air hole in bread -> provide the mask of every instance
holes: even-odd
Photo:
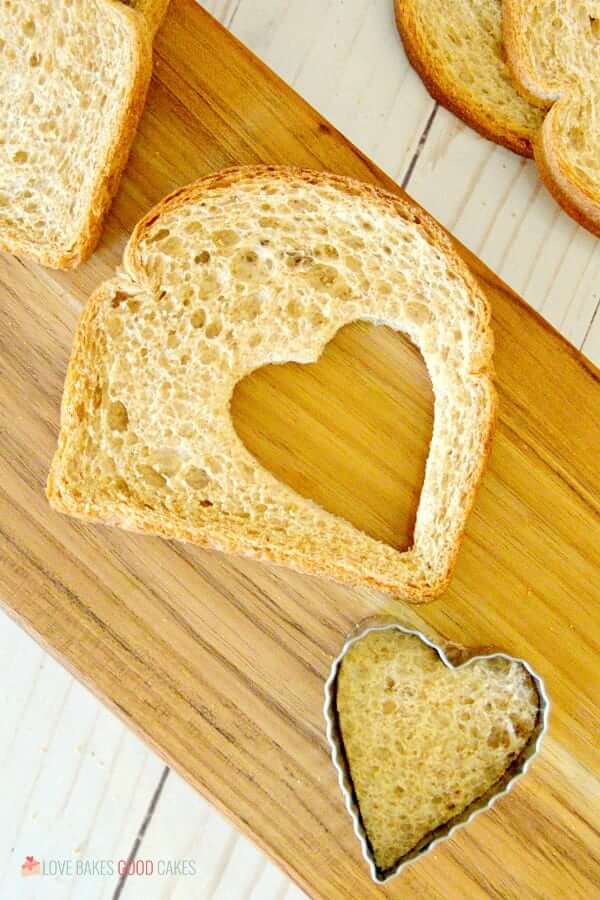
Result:
[[[114,308],[119,308],[120,304],[124,302],[128,299],[128,295],[122,291],[116,291],[114,295],[111,300],[111,306]]]
[[[116,338],[122,333],[123,329],[123,321],[119,318],[115,316],[106,319],[106,328],[108,333],[112,338]]]
[[[193,328],[198,329],[203,328],[206,321],[206,315],[203,309],[198,309],[192,313],[191,320],[190,320]]]
[[[140,467],[140,474],[143,480],[151,487],[160,490],[166,486],[166,480],[164,476],[159,473],[153,466],[144,465]]]
[[[117,401],[110,404],[108,411],[108,425],[111,430],[121,432],[126,430],[128,426],[128,414],[125,406],[121,401]]]
[[[510,746],[510,736],[507,730],[496,727],[494,727],[488,736],[487,743],[489,747],[494,748],[502,747],[507,748]]]
[[[182,240],[180,237],[172,235],[161,243],[161,251],[167,255],[174,257],[181,251],[184,245]]]
[[[203,225],[200,221],[192,220],[186,224],[185,229],[185,233],[191,235],[199,233],[203,231]]]
[[[148,243],[152,244],[159,243],[164,240],[170,236],[170,230],[165,228],[161,228],[153,235],[148,238]]]
[[[205,330],[205,334],[207,338],[215,338],[219,336],[222,330],[222,323],[217,318],[209,323]]]
[[[207,473],[204,469],[194,466],[190,466],[187,470],[184,476],[186,482],[188,486],[195,490],[202,490],[206,488],[209,482],[209,477]]]
[[[241,381],[234,391],[231,407],[232,421],[239,437],[260,464],[302,496],[311,499],[374,538],[401,549],[411,546],[414,522],[431,435],[433,416],[433,392],[421,354],[407,338],[387,327],[357,321],[341,329],[326,348],[318,362],[305,365],[290,363],[263,367]],[[412,412],[409,420],[398,421],[398,408],[404,408],[408,400]],[[302,313],[300,304],[290,299],[293,310]],[[392,692],[395,686],[391,680],[388,689]],[[351,354],[352,366],[346,364]]]
[[[178,473],[181,468],[182,462],[181,458],[177,452],[172,450],[164,450],[160,451],[156,451],[149,456],[148,460],[149,464],[163,476],[168,478],[173,477]]]
[[[291,269],[295,269],[301,267],[307,268],[313,264],[313,258],[309,255],[296,251],[286,253],[286,265]]]
[[[127,483],[122,477],[117,477],[113,482],[114,487],[117,493],[127,498],[132,494]]]
[[[238,233],[232,229],[226,229],[215,232],[212,237],[216,245],[221,248],[227,248],[236,245],[240,240]]]
[[[297,300],[293,299],[288,302],[287,307],[287,311],[290,316],[294,319],[298,319],[302,314],[302,306]]]

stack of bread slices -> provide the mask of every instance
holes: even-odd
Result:
[[[442,0],[395,0],[397,21],[407,55],[434,98],[488,138],[526,156],[534,156],[544,183],[566,212],[594,234],[600,234],[600,2],[584,0],[462,0],[449,6]]]

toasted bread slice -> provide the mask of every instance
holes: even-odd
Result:
[[[336,702],[340,732],[360,815],[380,875],[400,864],[409,854],[430,841],[438,829],[457,818],[472,805],[494,792],[536,733],[540,702],[533,680],[522,664],[496,655],[471,661],[458,668],[449,668],[435,651],[418,637],[393,630],[371,632],[351,646],[341,664],[337,681]]]
[[[600,235],[600,3],[577,0],[562,5],[558,14],[554,0],[503,0],[503,27],[508,59],[518,88],[529,101],[549,110],[535,140],[535,157],[544,182],[566,212],[594,234]]]
[[[51,3],[31,0],[5,5],[0,20],[0,87],[4,111],[0,128],[0,248],[51,267],[66,268],[76,266],[90,255],[99,238],[102,221],[117,188],[142,111],[151,74],[151,42],[148,24],[140,13],[115,0],[55,0]]]
[[[78,329],[64,393],[59,444],[49,477],[48,495],[54,507],[66,513],[291,566],[302,571],[378,588],[417,602],[439,594],[447,585],[491,441],[495,404],[491,367],[490,311],[481,290],[440,229],[426,215],[397,197],[351,180],[327,174],[271,167],[228,170],[175,192],[138,224],[124,254],[124,272],[102,286],[91,298]],[[285,486],[262,468],[237,437],[228,409],[235,385],[253,370],[270,363],[315,361],[340,327],[361,318],[405,332],[421,350],[431,375],[435,397],[435,422],[411,551],[403,553],[374,539]]]
[[[501,0],[460,0],[450,6],[443,0],[395,0],[397,24],[409,59],[433,97],[485,137],[525,156],[532,156],[533,140],[543,120],[541,112],[518,94],[505,61],[501,39]]]

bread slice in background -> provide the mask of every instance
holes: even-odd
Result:
[[[143,107],[151,73],[151,43],[149,27],[142,14],[115,0],[22,0],[4,6],[0,20],[0,93],[3,111],[0,127],[0,248],[58,269],[76,266],[90,255],[99,238],[102,221],[119,183]]]
[[[384,873],[402,861],[410,852],[429,842],[437,828],[450,822],[499,784],[534,736],[538,719],[539,699],[532,678],[522,664],[497,658],[476,660],[459,669],[449,669],[434,650],[417,637],[390,630],[369,633],[352,646],[341,663],[337,681],[336,700],[339,725],[356,799],[377,866]]]
[[[395,0],[396,20],[409,59],[433,97],[485,137],[525,156],[531,156],[533,142],[544,115],[517,92],[505,60],[502,44],[501,0],[458,0],[450,4],[442,0]]]
[[[48,480],[48,497],[55,508],[69,514],[265,560],[350,583],[372,586],[417,602],[439,594],[447,585],[490,445],[495,411],[491,363],[493,345],[488,304],[475,280],[433,220],[400,198],[355,181],[328,174],[272,167],[229,169],[180,190],[158,205],[135,229],[125,251],[123,271],[99,288],[90,299],[78,329],[65,385],[59,443]],[[236,384],[254,369],[273,363],[315,361],[340,328],[361,318],[405,332],[421,350],[431,376],[435,398],[435,422],[411,550],[403,553],[374,539],[285,486],[259,465],[235,433],[228,407]]]
[[[600,2],[585,2],[578,0],[556,6],[555,0],[503,0],[503,28],[508,60],[518,88],[529,101],[549,110],[535,140],[535,157],[543,180],[562,207],[581,224],[600,236]]]

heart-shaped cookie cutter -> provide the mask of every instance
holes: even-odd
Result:
[[[500,652],[495,652],[475,655],[458,664],[452,663],[444,649],[421,632],[395,623],[368,625],[347,639],[340,653],[332,663],[330,674],[325,685],[324,713],[332,760],[338,774],[339,785],[373,880],[378,884],[384,884],[399,875],[403,869],[427,854],[482,812],[492,807],[499,798],[507,794],[513,786],[527,771],[540,750],[542,739],[548,728],[550,703],[543,681],[525,660]],[[536,726],[527,745],[502,778],[484,795],[474,801],[460,814],[425,837],[422,842],[390,869],[383,871],[376,864],[373,852],[362,822],[342,741],[336,707],[336,692],[338,672],[343,659],[351,647],[372,631],[396,630],[408,635],[417,637],[436,652],[443,663],[450,669],[458,670],[476,660],[499,658],[522,665],[532,678],[539,698],[539,710]]]

